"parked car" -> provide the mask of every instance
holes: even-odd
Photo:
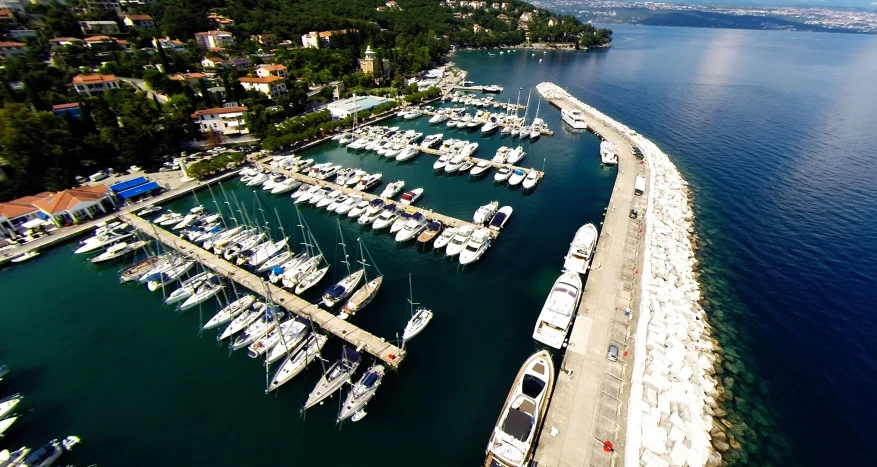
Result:
[[[611,361],[617,361],[618,357],[619,350],[617,346],[614,344],[610,344],[608,350],[607,359]]]

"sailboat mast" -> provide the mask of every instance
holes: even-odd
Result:
[[[340,243],[342,247],[343,253],[343,259],[341,262],[345,264],[347,268],[348,275],[353,274],[350,268],[350,264],[348,260],[349,256],[347,252],[342,230],[340,225],[340,221],[336,218],[336,222],[338,226],[340,238]]]
[[[283,225],[276,207],[274,208],[275,214],[275,215],[278,221],[279,228],[280,232],[281,230],[282,238],[288,238],[285,232]],[[290,251],[289,241],[288,243],[287,241],[286,247],[287,251]],[[293,229],[293,246],[294,244],[294,231]]]
[[[526,122],[528,114],[529,108],[530,99],[532,90],[531,89],[528,93],[527,102],[525,109],[525,113],[523,119],[523,125],[526,126]]]
[[[208,189],[211,195],[211,197],[217,210],[217,214],[219,214],[220,221],[223,227],[226,228],[228,227],[225,220],[223,216],[218,202],[214,194],[210,185],[208,185]]]
[[[523,89],[523,87],[520,87],[516,102],[515,111],[515,117],[519,116],[518,115],[518,111],[520,102],[520,96],[521,92]]]

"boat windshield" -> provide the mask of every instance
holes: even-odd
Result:
[[[533,375],[527,374],[523,377],[522,386],[522,392],[526,395],[535,400],[541,393],[545,387],[546,383],[542,380]]]

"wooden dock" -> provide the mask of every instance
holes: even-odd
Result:
[[[296,179],[304,183],[326,187],[341,191],[347,195],[356,196],[361,196],[364,200],[371,201],[375,199],[381,199],[399,204],[403,208],[410,208],[421,213],[428,219],[441,221],[445,227],[458,227],[464,225],[468,225],[475,229],[482,227],[470,222],[458,219],[415,206],[411,205],[402,205],[395,201],[362,191],[358,191],[348,187],[339,185],[334,183],[287,170],[272,167],[265,163],[259,163],[260,166],[267,170],[285,175]]]
[[[367,332],[323,309],[281,288],[276,286],[253,274],[191,243],[181,239],[175,235],[131,213],[126,213],[118,216],[143,233],[178,251],[185,256],[197,260],[217,274],[225,277],[260,295],[265,294],[266,290],[270,292],[271,299],[278,305],[299,316],[310,319],[313,323],[328,332],[346,341],[355,347],[360,347],[393,368],[397,368],[405,357],[405,351],[372,334]]]

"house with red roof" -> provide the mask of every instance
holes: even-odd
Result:
[[[119,83],[114,75],[106,75],[97,74],[93,75],[81,75],[75,76],[72,80],[73,85],[77,93],[90,96],[96,93],[101,93],[107,90],[119,88]]]
[[[245,134],[249,133],[245,123],[245,118],[249,109],[245,106],[237,106],[235,107],[225,107],[197,110],[191,117],[202,132],[217,132],[224,135]]]

